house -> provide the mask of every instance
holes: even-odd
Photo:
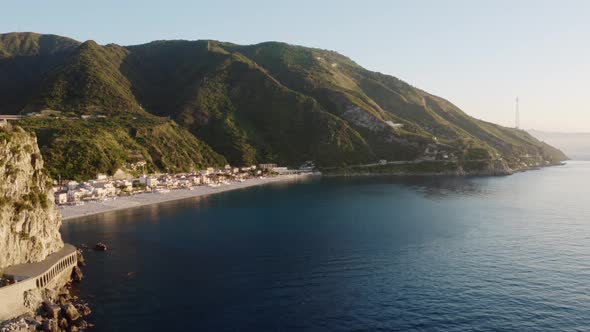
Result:
[[[211,183],[211,179],[206,175],[201,175],[200,179],[200,183],[206,185]]]
[[[67,195],[67,201],[70,202],[76,202],[80,200],[82,198],[91,195],[89,191],[83,188],[78,188],[80,189],[68,190]]]
[[[113,196],[117,195],[116,194],[116,189],[114,185],[112,183],[104,181],[105,182],[100,182],[96,181],[92,186],[94,189],[93,194],[94,194],[100,197]]]
[[[260,164],[259,167],[263,170],[271,170],[276,167],[277,167],[277,164],[267,163],[269,164]]]
[[[68,189],[68,190],[72,190],[76,189],[79,185],[79,183],[75,181],[71,180],[73,181],[68,181],[66,185]]]
[[[54,193],[55,203],[58,204],[63,204],[67,203],[68,199],[68,197],[67,192],[56,192]]]
[[[126,180],[119,180],[115,182],[116,187],[117,187],[122,190],[128,191],[132,191],[133,187],[133,185],[132,181]]]
[[[159,182],[157,178],[152,176],[142,175],[139,179],[139,183],[142,184],[143,184],[149,187],[153,187],[157,185],[158,185]]]
[[[310,172],[314,170],[315,166],[314,162],[312,161],[307,161],[298,169],[301,171]]]
[[[271,169],[273,170],[272,171],[277,173],[280,174],[285,174],[289,172],[288,168],[286,167],[275,167]]]

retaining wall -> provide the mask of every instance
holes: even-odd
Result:
[[[0,288],[0,321],[10,319],[25,313],[30,310],[24,303],[24,296],[25,292],[35,289],[42,290],[46,288],[58,288],[64,285],[70,278],[73,269],[77,264],[76,248],[72,245],[66,244],[61,250],[48,256],[44,261],[37,263],[23,264],[7,268],[4,272],[4,275],[12,277],[19,282],[8,286]]]

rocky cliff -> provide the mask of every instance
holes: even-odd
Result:
[[[0,269],[17,264],[42,261],[48,255],[64,247],[59,231],[61,223],[61,216],[54,203],[50,179],[43,170],[43,161],[34,136],[17,127],[4,126],[0,128]]]

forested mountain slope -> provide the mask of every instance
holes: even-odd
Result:
[[[27,118],[22,126],[37,131],[49,167],[55,164],[54,175],[64,168],[71,170],[63,176],[71,176],[97,161],[73,156],[72,146],[85,156],[98,149],[105,154],[97,159],[110,161],[92,169],[110,171],[138,160],[147,160],[152,169],[175,170],[199,167],[207,163],[249,164],[263,162],[297,165],[306,160],[314,160],[318,165],[328,167],[371,163],[381,160],[413,160],[420,159],[462,162],[467,160],[498,161],[517,169],[527,165],[555,163],[566,158],[561,152],[537,140],[524,131],[503,127],[472,118],[448,101],[418,89],[394,77],[366,70],[351,60],[335,52],[274,42],[246,46],[214,41],[157,41],[137,46],[99,45],[92,41],[81,43],[63,37],[26,33],[0,34],[0,113],[27,113],[50,109],[45,116]],[[146,135],[156,122],[162,129]],[[185,142],[172,145],[171,140]]]

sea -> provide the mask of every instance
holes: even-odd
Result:
[[[105,242],[110,249],[105,252],[86,251],[85,280],[77,286],[81,297],[89,302],[94,312],[90,318],[97,331],[582,331],[590,331],[590,162],[570,161],[565,165],[500,177],[320,177],[296,182],[271,184],[202,197],[91,216],[64,222],[62,232],[65,241],[77,245]]]

